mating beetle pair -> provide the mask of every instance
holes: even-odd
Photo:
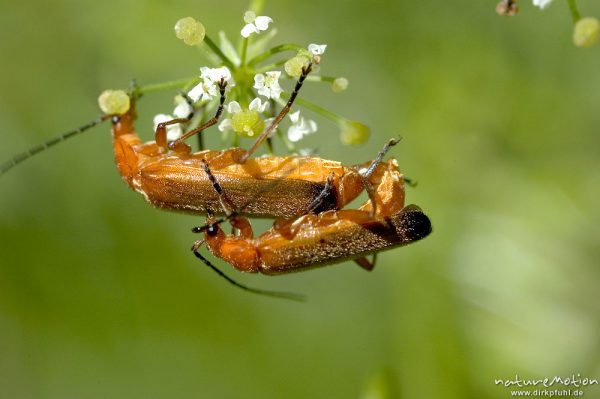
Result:
[[[134,129],[135,107],[140,93],[133,89],[125,99],[128,105],[121,111],[111,112],[78,129],[63,135],[14,158],[0,166],[0,175],[33,155],[109,119],[112,123],[113,147],[117,168],[124,181],[134,190],[140,192],[149,203],[159,208],[197,214],[207,214],[207,224],[192,230],[205,236],[191,247],[196,256],[232,283],[250,291],[279,296],[289,296],[284,294],[252,289],[237,283],[225,276],[199,252],[204,244],[216,256],[224,260],[240,271],[282,274],[352,259],[365,269],[371,270],[375,264],[366,259],[367,255],[411,243],[427,236],[432,230],[427,216],[415,205],[404,206],[404,179],[395,160],[382,162],[386,152],[399,141],[391,139],[373,161],[353,166],[345,166],[338,162],[305,156],[265,157],[251,158],[262,143],[269,138],[290,110],[305,80],[320,61],[324,46],[308,60],[298,56],[305,63],[286,104],[262,132],[248,151],[237,147],[219,151],[207,150],[194,153],[184,140],[218,123],[223,112],[228,82],[223,75],[210,81],[219,91],[219,103],[214,117],[174,139],[167,140],[169,126],[191,122],[197,109],[192,98],[183,94],[191,114],[157,123],[154,141],[143,143]],[[255,238],[247,215],[277,218],[269,230]],[[364,191],[368,193],[369,199],[356,210],[342,209]],[[233,226],[233,233],[228,235],[220,227],[225,220]],[[224,214],[225,218],[217,220],[214,214]]]

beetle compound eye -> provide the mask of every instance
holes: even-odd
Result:
[[[207,234],[211,236],[215,236],[217,234],[218,230],[218,228],[216,224],[212,224],[208,226],[207,230]]]

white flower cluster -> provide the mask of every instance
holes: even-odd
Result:
[[[259,34],[262,31],[267,31],[269,24],[273,22],[271,18],[267,16],[258,16],[252,11],[247,11],[244,16],[244,21],[247,24],[242,28],[241,33],[242,37],[247,38],[253,33]]]
[[[209,100],[219,95],[218,85],[223,78],[227,83],[228,89],[234,85],[231,73],[227,67],[224,66],[219,68],[200,67],[202,81],[188,92],[187,95],[195,102],[202,100]]]
[[[269,99],[279,99],[282,90],[279,84],[279,79],[281,75],[281,71],[270,71],[263,74],[258,74],[254,76],[254,80],[255,84],[253,87],[257,90],[258,94],[263,96]]]
[[[317,125],[315,121],[306,119],[300,116],[300,111],[297,111],[289,115],[290,120],[291,119],[292,123],[287,132],[288,138],[291,142],[296,142],[300,140],[305,136],[313,133],[317,131]]]
[[[234,85],[231,73],[227,67],[214,68],[200,67],[201,75],[201,82],[189,91],[187,95],[192,101],[196,102],[200,100],[210,100],[214,97],[219,95],[219,90],[218,86],[222,78],[227,82],[228,88]],[[175,119],[180,119],[188,118],[193,112],[193,108],[184,98],[179,98],[176,106],[172,114],[156,114],[153,120],[155,130],[159,124]],[[183,129],[180,123],[166,126],[167,134],[167,141],[171,142],[177,139],[183,135]]]
[[[271,123],[273,119],[261,120],[259,114],[264,113],[269,101],[264,101],[257,97],[250,102],[246,110],[236,101],[232,101],[224,107],[230,117],[223,120],[218,127],[221,132],[231,130],[250,137],[262,133],[258,131]],[[227,88],[234,86],[231,70],[224,66],[219,68],[212,68],[204,67],[200,68],[200,82],[186,94],[193,102],[204,101],[209,101],[219,96],[219,85],[222,79],[227,82]],[[283,91],[279,83],[282,71],[274,70],[256,74],[254,78],[254,88],[259,95],[269,100],[278,100]],[[316,132],[317,128],[316,122],[299,116],[301,112],[297,111],[289,115],[291,123],[287,131],[288,140],[296,143],[306,135]],[[247,11],[244,16],[245,24],[241,31],[241,36],[247,39],[253,34],[257,34],[268,29],[273,20],[267,16],[257,16],[253,11]],[[193,107],[181,98],[171,115],[167,114],[155,115],[154,122],[155,130],[158,124],[179,118],[187,118],[193,113]],[[313,57],[313,62],[319,63],[320,57],[325,52],[327,45],[311,43],[308,47],[308,51]],[[183,132],[181,124],[167,125],[167,140],[172,141],[182,136]],[[296,57],[300,63],[309,61],[309,57],[305,55]]]

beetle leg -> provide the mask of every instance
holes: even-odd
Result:
[[[220,102],[217,110],[215,116],[200,126],[186,133],[177,139],[167,144],[170,149],[174,149],[190,137],[194,135],[198,134],[217,123],[223,112],[224,108],[224,103],[226,98],[225,91],[227,83],[222,77],[221,80],[218,84],[220,93]]]
[[[408,186],[413,187],[413,188],[418,186],[418,181],[407,177],[405,175],[404,180],[404,181]]]
[[[224,212],[227,217],[231,216],[234,212],[234,207],[230,200],[226,196],[221,186],[213,174],[206,160],[204,158],[202,161],[202,166],[219,198],[219,201]]]
[[[252,147],[240,158],[240,163],[245,163],[246,161],[271,134],[283,119],[289,112],[305,80],[312,70],[313,64],[311,60],[307,66],[302,68],[302,73],[297,82],[294,89],[289,98],[286,104],[272,122],[261,134],[256,140]]]
[[[372,206],[369,214],[372,219],[375,215],[377,210],[377,204],[375,192],[373,185],[369,179],[365,176],[361,174],[361,178],[366,191],[367,191],[368,196]]]
[[[358,168],[358,174],[360,175],[364,188],[367,192],[371,204],[370,215],[373,218],[377,213],[377,194],[372,182],[371,179],[374,173],[382,161],[385,154],[389,151],[391,147],[399,143],[401,139],[390,139],[379,152],[375,158],[367,168]],[[379,186],[377,190],[380,190]]]
[[[354,259],[355,263],[356,263],[362,268],[368,271],[372,271],[374,268],[376,264],[377,260],[377,254],[376,252],[373,256],[371,261],[370,261],[365,257]]]
[[[333,183],[335,175],[333,171],[328,177],[322,191],[314,199],[308,207],[308,211],[305,213],[311,213],[315,211],[321,204],[326,197],[330,194],[333,187]]]
[[[156,128],[155,137],[156,144],[160,147],[166,150],[167,148],[180,153],[191,153],[191,147],[184,143],[178,143],[172,146],[167,140],[166,128],[167,126],[179,123],[186,123],[190,121],[190,118],[177,118],[165,122],[159,123]]]
[[[234,208],[234,206],[227,197],[224,191],[212,172],[207,162],[203,158],[202,165],[211,182],[214,189],[219,197],[219,201],[224,212],[231,225],[239,237],[246,239],[253,239],[253,231],[249,221],[246,217],[240,216]]]

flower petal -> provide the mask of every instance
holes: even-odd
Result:
[[[313,55],[318,56],[316,55],[321,55],[325,52],[327,45],[325,44],[320,45],[312,43],[313,44],[309,44],[308,49]]]
[[[281,71],[275,70],[277,71],[267,71],[265,74],[270,78],[275,80],[276,81],[280,78],[281,74]]]
[[[253,87],[257,89],[263,88],[265,84],[265,76],[262,74],[257,74],[254,76],[254,80],[255,84]]]
[[[294,125],[295,124],[298,122],[299,118],[300,111],[297,111],[288,115]]]
[[[188,118],[193,111],[193,108],[184,100],[183,100],[178,103],[173,112],[173,115],[177,118]]]
[[[214,68],[211,72],[212,77],[215,82],[219,82],[222,78],[223,79],[228,82],[231,80],[231,75],[232,77],[230,70],[225,66],[218,68]]]
[[[249,109],[253,111],[255,111],[261,113],[266,109],[267,103],[265,100],[264,104],[257,96],[249,105]]]
[[[297,126],[293,125],[288,128],[287,135],[289,140],[293,142],[296,142],[302,139],[303,135],[302,131],[297,127]]]
[[[204,92],[203,83],[200,83],[190,90],[187,94],[194,102],[197,102],[203,94]]]
[[[171,115],[163,114],[157,114],[153,119],[154,127],[154,129],[155,131],[158,125],[158,124],[169,121],[173,119],[174,119]]]
[[[171,125],[167,126],[167,141],[169,142],[174,141],[181,137],[183,134],[183,132],[180,124],[173,124],[175,125]]]
[[[226,119],[224,119],[218,126],[218,130],[222,132],[229,131],[227,130],[232,130],[232,120],[228,118]]]
[[[231,101],[226,107],[226,108],[228,112],[233,114],[238,113],[242,111],[240,104],[236,101]]]
[[[256,16],[254,23],[257,29],[261,31],[267,30],[268,28],[269,23],[272,23],[273,21],[270,17],[266,16],[258,16],[257,18]]]
[[[242,29],[240,33],[241,33],[242,37],[247,38],[253,33],[258,33],[260,32],[257,27],[253,24],[250,23],[250,24],[245,25]]]

